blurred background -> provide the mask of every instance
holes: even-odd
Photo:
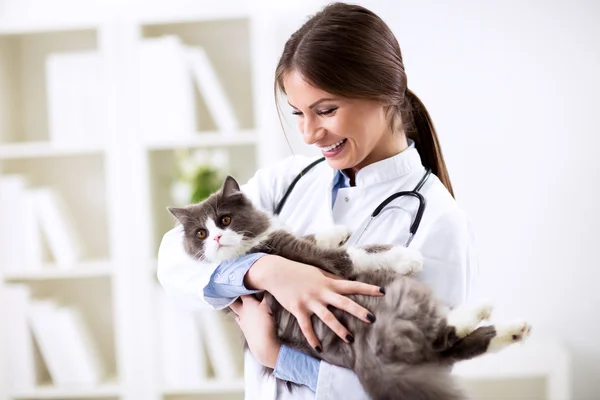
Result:
[[[162,235],[175,224],[165,207],[185,203],[213,190],[226,172],[245,182],[256,169],[293,154],[319,155],[303,144],[288,110],[283,108],[285,137],[273,101],[273,72],[288,36],[327,2],[250,0],[142,1],[0,0],[0,391],[0,399],[243,399],[243,380],[237,331],[214,313],[189,313],[166,300],[156,280],[156,256]],[[600,134],[597,118],[600,107],[600,3],[593,1],[419,1],[365,0],[359,3],[378,13],[393,29],[402,49],[409,87],[424,101],[436,125],[459,205],[468,213],[476,233],[480,265],[479,295],[495,302],[494,320],[527,319],[534,327],[528,343],[458,365],[455,370],[477,399],[598,399],[600,369],[600,262],[596,253],[600,227]]]

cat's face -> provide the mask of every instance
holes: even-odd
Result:
[[[170,212],[180,221],[184,229],[184,246],[187,253],[194,258],[202,261],[219,262],[236,258],[244,254],[258,243],[258,239],[270,226],[270,221],[267,215],[254,207],[250,200],[241,192],[238,184],[234,178],[228,176],[220,190],[202,202],[182,208],[169,208]]]

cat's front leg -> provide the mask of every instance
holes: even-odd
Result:
[[[374,269],[385,269],[392,270],[403,275],[411,275],[421,270],[423,265],[423,257],[419,251],[402,246],[380,245],[365,245],[367,246],[351,247],[347,248],[348,253],[356,269],[360,271]]]
[[[335,226],[328,228],[322,230],[316,233],[311,235],[303,236],[303,238],[308,240],[314,243],[319,247],[325,249],[331,249],[338,248],[344,245],[351,236],[351,232],[349,228],[343,225],[335,225]]]

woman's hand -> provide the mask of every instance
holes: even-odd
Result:
[[[251,352],[256,359],[263,365],[274,369],[275,367],[281,346],[276,335],[276,328],[268,307],[264,299],[261,303],[251,295],[244,295],[229,306],[236,315],[235,319],[243,332]]]
[[[328,308],[329,305],[347,312],[368,323],[374,322],[375,318],[368,310],[349,299],[344,295],[355,294],[378,296],[384,295],[380,287],[359,282],[342,280],[313,266],[289,260],[279,256],[267,255],[256,261],[245,276],[246,287],[266,290],[272,294],[283,307],[295,316],[303,333],[310,345],[318,351],[322,351],[321,345],[313,329],[310,317],[315,314],[344,341],[351,343],[354,339],[351,333],[339,322]]]

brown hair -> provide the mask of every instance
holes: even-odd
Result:
[[[360,6],[341,3],[332,3],[312,17],[288,39],[276,69],[275,78],[275,91],[277,103],[277,91],[285,92],[283,81],[285,74],[294,70],[300,73],[306,81],[320,89],[340,97],[375,100],[386,104],[390,115],[392,132],[403,129],[408,138],[413,140],[425,167],[431,169],[453,196],[453,191],[434,125],[429,114],[420,99],[408,87],[400,47],[394,35],[385,22],[374,13]]]

